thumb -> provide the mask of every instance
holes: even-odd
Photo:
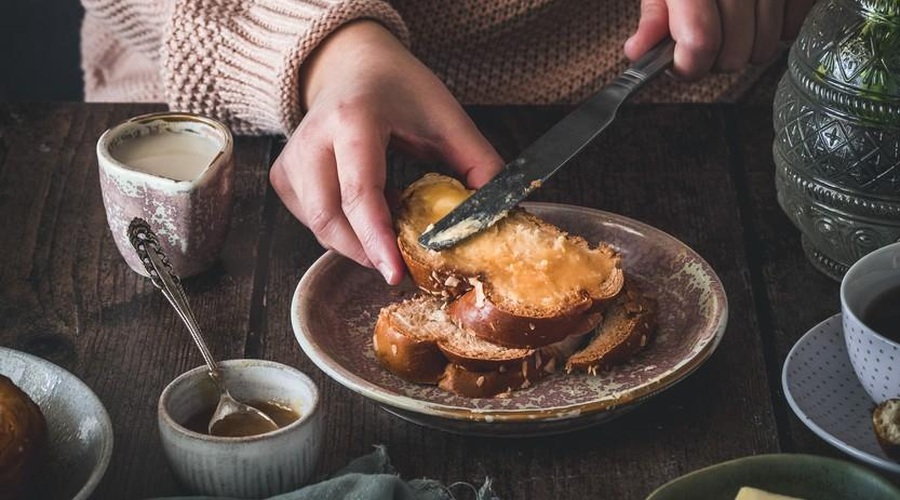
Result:
[[[502,169],[504,162],[494,148],[481,133],[475,124],[462,109],[458,107],[458,113],[454,119],[448,120],[438,151],[448,166],[465,179],[467,186],[471,188],[476,188],[480,187],[496,175]]]
[[[665,0],[641,0],[641,11],[639,23],[636,32],[625,42],[624,49],[625,55],[632,60],[636,60],[666,36],[669,32],[669,21],[668,8]]]

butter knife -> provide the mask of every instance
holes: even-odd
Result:
[[[569,114],[523,151],[518,158],[507,164],[501,172],[444,217],[426,230],[419,238],[418,242],[429,249],[438,250],[447,248],[472,235],[493,225],[590,143],[612,122],[620,105],[646,82],[658,75],[672,64],[675,42],[667,37],[644,55],[615,79]]]

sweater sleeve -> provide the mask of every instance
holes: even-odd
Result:
[[[178,0],[164,30],[160,59],[162,82],[166,100],[173,110],[188,111],[212,117],[227,123],[236,134],[290,133],[301,120],[299,80],[299,66],[321,41],[341,25],[357,19],[372,19],[380,22],[408,45],[409,36],[403,21],[391,6],[380,0]]]

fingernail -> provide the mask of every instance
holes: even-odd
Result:
[[[381,262],[377,267],[380,272],[389,284],[394,284],[395,271],[390,268],[387,263]]]

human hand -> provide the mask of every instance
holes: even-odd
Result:
[[[270,180],[276,192],[290,212],[311,229],[320,243],[364,265],[377,268],[389,283],[396,284],[402,279],[405,268],[398,249],[389,209],[384,193],[386,178],[386,149],[388,144],[422,159],[439,159],[464,177],[469,187],[480,187],[500,170],[502,161],[441,81],[419,61],[386,29],[374,21],[358,21],[341,28],[327,38],[304,64],[301,84],[307,113],[272,166]]]
[[[625,55],[633,60],[637,59],[669,33],[675,41],[673,72],[677,77],[687,80],[697,79],[712,70],[727,71],[740,70],[748,64],[765,62],[775,55],[780,40],[795,37],[805,17],[815,0],[642,0],[638,30],[625,42]]]

